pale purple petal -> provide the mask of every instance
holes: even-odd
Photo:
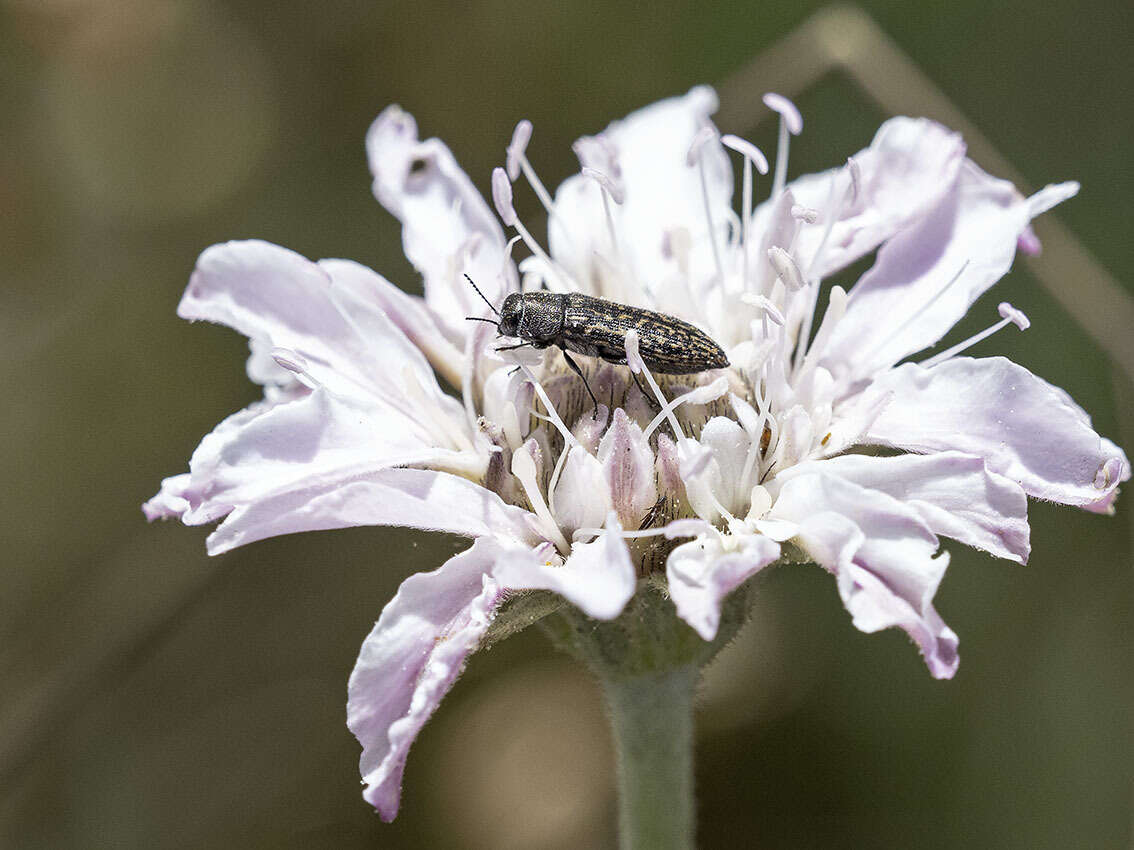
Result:
[[[726,596],[767,565],[779,558],[780,548],[776,542],[762,535],[745,535],[737,541],[737,547],[726,550],[717,536],[704,536],[679,546],[668,556],[666,571],[668,587],[679,616],[686,622],[706,641],[714,640],[719,626],[721,604]]]
[[[451,341],[459,345],[470,328],[464,316],[481,314],[485,306],[461,275],[467,272],[494,305],[516,285],[514,267],[506,259],[504,234],[497,220],[467,175],[462,171],[449,149],[438,139],[419,141],[414,118],[397,106],[390,106],[374,121],[367,135],[367,148],[376,199],[402,222],[404,253],[424,277],[426,303]]]
[[[469,550],[457,555],[433,572],[415,574],[403,582],[396,596],[385,607],[376,625],[363,643],[348,685],[347,725],[363,747],[360,768],[365,786],[363,796],[387,822],[397,814],[406,757],[414,740],[462,670],[468,656],[476,649],[505,593],[490,576],[491,567],[504,551],[497,543],[481,538]]]
[[[612,505],[624,527],[636,529],[657,499],[657,492],[653,453],[639,426],[631,421],[623,409],[617,408],[613,421],[599,445],[597,454],[610,494]]]
[[[386,405],[363,406],[320,389],[301,399],[278,406],[236,424],[227,421],[204,439],[189,462],[193,485],[187,493],[193,508],[185,521],[193,525],[216,519],[215,507],[243,505],[297,486],[328,479],[344,479],[388,466],[431,463],[471,472],[484,466],[484,459],[475,454],[436,446],[438,441],[429,430]]]
[[[466,367],[466,357],[444,334],[423,299],[406,293],[369,268],[351,260],[327,259],[318,261],[337,284],[350,289],[364,303],[369,302],[371,310],[379,310],[387,317],[390,323],[422,352],[433,367],[454,387],[460,387],[462,374]]]
[[[1028,201],[1008,182],[991,177],[967,162],[951,190],[924,218],[882,246],[875,264],[850,292],[845,313],[827,345],[822,361],[836,377],[851,379],[867,377],[913,353],[934,345],[967,313],[971,305],[1010,269],[1019,238],[1032,217]]]
[[[931,455],[905,455],[894,457],[876,457],[852,454],[800,465],[786,470],[770,482],[769,488],[776,490],[792,478],[816,472],[836,476],[867,488],[884,492],[914,509],[932,531],[1000,557],[1026,564],[1030,549],[1026,496],[1019,484],[986,469],[982,458],[950,451]]]
[[[361,479],[340,478],[302,479],[296,487],[236,508],[207,539],[208,552],[213,555],[268,537],[302,531],[323,530],[366,525],[394,525],[475,537],[491,536],[532,545],[539,541],[526,520],[530,515],[523,509],[504,503],[498,495],[465,478],[443,472],[422,469],[398,468],[378,470]]]
[[[957,637],[943,622],[931,603],[949,560],[946,552],[934,558],[939,541],[913,508],[880,491],[864,488],[842,479],[817,473],[788,480],[773,507],[770,517],[797,522],[801,528],[795,540],[820,564],[835,573],[841,597],[857,628],[868,633],[895,626],[905,630],[919,647],[933,677],[950,678],[957,669]]]
[[[214,245],[201,254],[177,311],[184,318],[222,323],[241,332],[260,345],[297,354],[310,380],[341,396],[359,400],[403,398],[402,413],[419,416],[433,413],[413,410],[415,403],[406,397],[406,381],[411,379],[434,406],[458,423],[464,418],[460,405],[442,393],[425,358],[381,309],[377,293],[391,286],[373,272],[358,265],[339,262],[316,263],[282,247],[255,240]]]
[[[936,203],[950,188],[964,158],[965,146],[960,136],[932,121],[922,118],[896,117],[885,122],[879,129],[869,147],[852,156],[859,172],[858,191],[841,209],[818,265],[809,271],[812,276],[825,277],[868,253]],[[832,206],[839,198],[831,199],[831,180],[837,170],[802,177],[788,184],[798,204],[821,211],[818,224],[803,228],[796,251],[806,267],[817,252]],[[756,221],[763,222],[770,208],[766,202],[759,211]]]
[[[521,552],[503,555],[493,573],[500,584],[511,589],[545,589],[558,593],[590,617],[607,620],[617,617],[633,595],[636,585],[636,572],[625,543],[619,534],[622,530],[613,512],[607,517],[607,529],[591,543],[575,543],[567,560],[561,565],[534,561]]]
[[[158,493],[142,505],[142,510],[147,520],[152,522],[157,519],[179,518],[190,509],[190,503],[186,497],[186,493],[190,486],[190,476],[187,472],[163,479]]]
[[[982,457],[989,469],[1019,483],[1028,495],[1065,504],[1088,506],[1111,499],[1119,484],[1130,477],[1130,464],[1120,449],[1094,432],[1078,408],[1064,404],[1065,394],[1033,375],[1028,370],[1002,357],[979,359],[957,357],[928,369],[908,363],[880,376],[874,385],[894,393],[893,400],[871,427],[866,441],[922,453],[953,449]]]

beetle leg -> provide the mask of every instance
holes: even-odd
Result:
[[[564,357],[568,365],[583,381],[585,387],[592,400],[594,407],[593,418],[597,420],[597,411],[598,403],[596,398],[588,383],[584,374],[579,366],[570,355],[566,349],[561,349]]]
[[[650,406],[660,411],[661,407],[656,399],[643,388],[636,373],[632,369],[630,373],[637,387]]]

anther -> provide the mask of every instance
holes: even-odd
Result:
[[[1000,316],[1014,324],[1021,330],[1027,330],[1030,326],[1030,321],[1023,312],[1015,308],[1009,302],[1001,302],[998,306],[998,312]]]
[[[796,204],[791,207],[790,213],[792,217],[801,222],[811,225],[815,224],[818,220],[819,216],[819,211],[802,205]]]
[[[297,375],[305,375],[308,370],[308,365],[303,357],[292,350],[280,347],[276,347],[271,350],[271,357],[280,367]]]
[[[765,175],[769,172],[769,164],[765,156],[756,146],[744,139],[732,134],[726,134],[721,136],[720,140],[723,145],[735,151],[753,163],[760,174]]]
[[[854,156],[847,159],[847,167],[850,175],[851,183],[851,193],[850,198],[852,202],[856,201],[860,192],[861,182],[862,181],[861,168]]]
[[[790,254],[782,248],[773,245],[767,252],[769,260],[777,274],[789,290],[797,291],[803,288],[806,284],[798,265]]]
[[[506,150],[506,168],[509,179],[514,182],[518,178],[521,171],[521,162],[525,155],[526,149],[532,135],[533,126],[527,119],[523,119],[517,123],[510,142]]]
[[[789,132],[797,137],[803,130],[803,121],[801,113],[792,101],[778,93],[770,92],[763,95],[762,99],[765,105],[779,114]]]
[[[687,152],[686,161],[688,166],[692,167],[700,161],[703,146],[715,138],[716,133],[711,126],[703,126],[694,136]]]
[[[614,202],[620,205],[624,203],[625,197],[622,188],[600,170],[585,166],[581,168],[581,174],[596,181],[609,195]]]
[[[492,178],[492,194],[495,207],[504,225],[509,227],[517,224],[518,220],[513,204],[513,197],[511,183],[505,170],[498,167],[493,169]]]
[[[930,368],[947,360],[994,334],[1009,324],[1014,324],[1021,330],[1025,330],[1030,326],[1030,322],[1024,313],[1006,302],[1002,302],[998,307],[999,314],[1003,317],[999,322],[942,352],[919,363],[923,368]]]

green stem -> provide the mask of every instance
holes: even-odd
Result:
[[[646,672],[627,676],[602,676],[602,683],[610,713],[617,756],[620,846],[622,850],[686,850],[693,847],[695,823],[693,760],[693,699],[698,677],[697,665],[689,665],[670,670]]]

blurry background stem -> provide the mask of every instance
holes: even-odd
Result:
[[[617,782],[619,801],[619,836],[621,850],[664,850],[693,847],[695,809],[693,799],[693,700],[698,674],[696,666],[690,665],[673,670],[621,677],[607,676],[602,679],[617,755]]]

